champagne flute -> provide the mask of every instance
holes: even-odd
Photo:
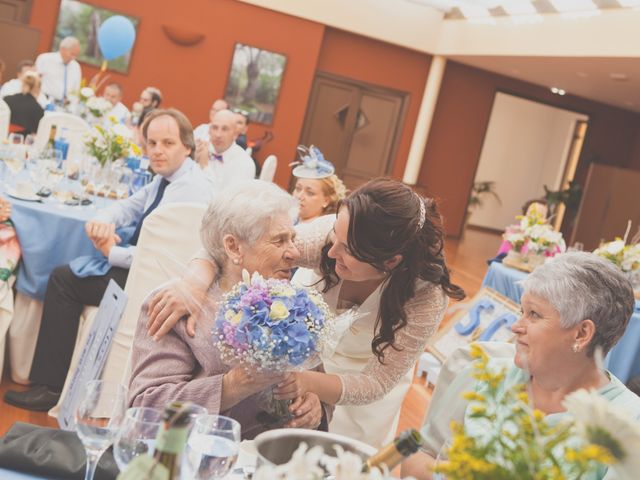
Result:
[[[82,398],[78,405],[75,417],[77,434],[85,447],[87,458],[85,480],[92,480],[99,460],[103,453],[113,442],[116,438],[125,415],[127,390],[122,384],[98,380],[88,382]]]
[[[201,415],[196,420],[188,439],[184,458],[183,471],[189,475],[185,478],[192,478],[197,480],[218,479],[223,478],[232,468],[238,458],[240,438],[240,424],[235,420],[219,415]]]
[[[451,447],[451,441],[446,441],[442,446],[439,451],[434,464],[434,469],[438,467],[439,464],[446,463],[448,460],[448,453]],[[434,480],[446,480],[446,476],[442,473],[438,473],[434,471],[432,478]]]
[[[152,456],[155,450],[156,436],[163,423],[163,411],[154,408],[134,407],[127,410],[125,418],[119,435],[114,445],[114,457],[120,471],[124,471],[127,465],[137,456],[147,454]]]

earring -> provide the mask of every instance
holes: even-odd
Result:
[[[576,341],[572,347],[573,354],[574,353],[578,353],[580,351],[580,347],[578,343]]]
[[[240,260],[236,258],[235,257],[232,261],[233,264],[236,265],[240,265]]]

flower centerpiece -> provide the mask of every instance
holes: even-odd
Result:
[[[103,97],[93,96],[86,101],[86,107],[88,111],[96,120],[101,118],[113,108],[113,104]]]
[[[222,299],[216,318],[213,334],[213,339],[220,352],[222,360],[228,365],[242,364],[247,368],[267,372],[281,372],[310,369],[320,364],[320,352],[326,353],[333,343],[332,317],[328,307],[319,293],[313,289],[300,286],[285,280],[266,279],[255,273],[250,278],[248,272],[243,271],[243,280],[233,287]],[[260,420],[264,423],[275,424],[288,417],[288,402],[275,400],[270,390],[264,393],[263,409]]]
[[[532,408],[526,384],[517,384],[507,388],[499,388],[505,379],[505,369],[493,372],[488,365],[488,357],[481,347],[473,344],[471,354],[475,359],[473,376],[480,382],[481,387],[472,392],[465,393],[464,398],[470,401],[468,419],[475,424],[472,428],[452,422],[453,440],[445,455],[447,459],[436,464],[435,471],[450,480],[484,479],[555,480],[600,477],[606,467],[612,468],[621,479],[637,478],[632,475],[640,471],[640,458],[634,453],[640,450],[640,425],[614,408],[596,392],[579,390],[568,395],[563,402],[569,414],[568,419],[552,424],[539,409]]]
[[[389,472],[373,468],[368,472],[363,472],[363,461],[361,457],[353,453],[343,450],[338,444],[334,447],[337,454],[336,458],[325,456],[323,447],[317,446],[309,449],[305,443],[301,443],[289,462],[279,466],[265,465],[259,467],[252,478],[256,480],[321,480],[327,477],[327,471],[334,480],[390,480],[394,477],[389,476]],[[410,480],[411,477],[404,480]]]
[[[123,125],[118,123],[116,117],[109,117],[109,125],[106,126],[98,125],[93,126],[85,141],[85,145],[89,154],[96,158],[102,166],[117,159],[127,157],[133,154],[137,156],[141,154],[141,150],[133,140],[133,135],[130,129]]]
[[[525,215],[515,217],[518,222],[506,228],[503,238],[510,248],[505,259],[505,264],[530,271],[544,261],[547,257],[551,257],[566,250],[566,246],[561,232],[554,231],[545,216],[543,209],[534,202]]]
[[[616,237],[614,241],[608,242],[595,249],[594,253],[612,262],[622,271],[628,275],[636,291],[640,290],[640,243],[636,243],[627,245],[624,239]]]

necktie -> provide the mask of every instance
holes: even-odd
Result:
[[[148,215],[158,206],[163,196],[165,190],[167,186],[170,182],[165,178],[163,177],[160,182],[160,184],[156,196],[151,204],[143,214],[140,220],[137,225],[133,235],[129,243],[131,245],[136,245],[140,234],[143,222]]]
[[[223,162],[223,156],[220,154],[213,154],[212,156],[214,160],[221,162]]]
[[[68,64],[64,64],[64,80],[63,91],[62,100],[65,100],[67,96],[67,82]]]

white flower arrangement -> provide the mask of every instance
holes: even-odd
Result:
[[[587,442],[604,448],[610,453],[614,460],[610,467],[621,480],[628,480],[637,479],[640,471],[640,424],[623,410],[616,409],[604,398],[594,390],[590,391],[581,389],[566,396],[563,403],[568,412],[572,415],[575,421],[574,427],[578,436]]]
[[[595,254],[607,259],[613,263],[624,272],[632,272],[640,269],[640,244],[626,245],[624,240],[618,237],[613,241],[609,242],[602,245],[594,251]]]
[[[531,213],[523,216],[516,216],[518,222],[506,228],[503,239],[510,244],[512,249],[517,253],[524,254],[531,254],[545,256],[549,257],[565,251],[566,247],[562,234],[553,230],[551,226],[544,217],[537,210],[533,209]]]
[[[141,155],[141,150],[133,140],[133,135],[129,128],[123,125],[118,123],[116,117],[109,117],[109,125],[105,127],[96,124],[86,136],[85,141],[85,145],[89,154],[96,158],[103,167],[108,160],[112,161],[132,155]]]
[[[85,103],[91,98],[95,97],[95,91],[90,87],[82,87],[79,91],[78,97],[80,101],[80,102]]]
[[[337,453],[337,458],[326,456],[322,447],[317,446],[310,449],[303,441],[294,453],[291,459],[288,463],[279,466],[265,465],[259,467],[253,477],[254,480],[320,480],[324,478],[327,470],[334,480],[388,480],[392,478],[387,471],[383,472],[374,467],[370,472],[362,472],[364,463],[361,457],[353,453],[345,451],[338,445],[333,446]]]
[[[114,107],[109,101],[102,97],[93,96],[86,101],[86,106],[88,110],[94,117],[98,118],[102,117]]]

